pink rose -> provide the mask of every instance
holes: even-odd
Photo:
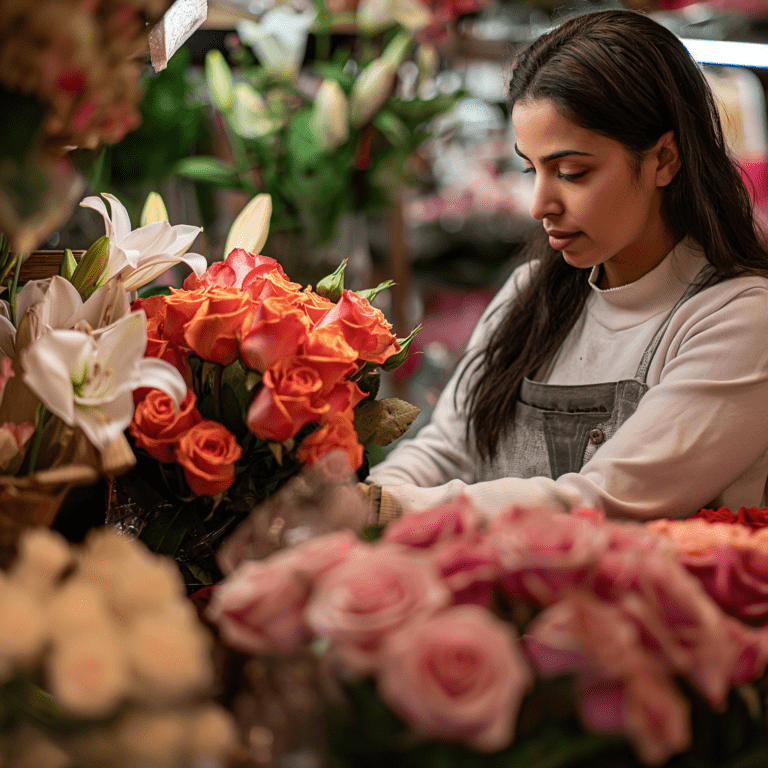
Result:
[[[469,603],[490,607],[494,597],[496,579],[499,573],[499,567],[494,548],[488,540],[479,537],[475,540],[455,538],[448,541],[430,550],[433,561],[442,575],[443,580],[453,594],[453,601],[457,604]]]
[[[403,544],[414,548],[427,549],[447,540],[455,538],[475,539],[479,534],[481,518],[466,496],[462,495],[442,505],[420,512],[407,512],[402,517],[387,525],[382,535],[384,540]]]
[[[184,289],[190,291],[202,287],[212,286],[243,289],[248,287],[255,280],[265,275],[275,271],[283,277],[288,279],[278,261],[269,257],[251,254],[243,249],[233,249],[227,256],[225,261],[213,263],[199,279],[194,275],[189,275],[184,282]]]
[[[526,512],[514,511],[492,519],[489,526],[488,537],[495,545],[502,570],[500,584],[510,597],[539,605],[548,605],[573,588],[590,582],[597,562],[607,547],[608,536],[604,527],[585,519],[567,514],[540,510]]]
[[[294,567],[297,572],[307,577],[313,584],[324,574],[344,561],[355,553],[359,547],[365,546],[352,530],[346,529],[310,538],[303,542],[281,552],[281,562]]]
[[[741,647],[741,652],[732,670],[731,683],[735,685],[751,682],[761,676],[764,672],[768,663],[768,628],[755,629],[724,615],[723,620],[728,635]]]
[[[222,639],[237,650],[247,653],[292,653],[312,638],[304,619],[304,610],[310,594],[311,584],[309,579],[295,568],[295,563],[277,555],[264,560],[243,562],[222,582],[214,592],[205,617],[219,628]]]
[[[385,644],[378,676],[378,690],[382,699],[406,720],[414,730],[430,737],[460,741],[482,752],[495,752],[509,745],[512,741],[520,705],[534,679],[518,648],[513,627],[483,608],[467,605],[451,608],[389,637]]]
[[[450,595],[429,559],[420,553],[413,553],[393,544],[384,543],[374,546],[361,545],[346,560],[320,578],[306,613],[307,622],[319,636],[330,640],[339,656],[351,669],[367,673],[375,668],[382,644],[391,633],[433,613],[449,603]]]
[[[583,592],[576,592],[545,610],[532,621],[525,642],[525,650],[541,676],[550,677],[566,674],[577,674],[578,704],[581,718],[591,730],[608,733],[622,733],[627,737],[642,761],[650,765],[661,764],[690,745],[691,737],[688,704],[674,684],[661,661],[643,648],[637,628],[621,609]]]
[[[750,623],[761,624],[768,620],[768,534],[765,529],[753,532],[745,526],[736,524],[708,523],[700,519],[680,521],[656,521],[648,526],[668,537],[676,549],[679,560],[700,582],[709,595],[728,613]]]

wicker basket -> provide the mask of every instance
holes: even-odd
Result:
[[[15,556],[19,539],[24,530],[34,527],[50,527],[67,493],[72,487],[93,484],[98,478],[98,472],[91,467],[79,465],[68,465],[41,471],[24,477],[0,476],[0,568],[6,568]]]

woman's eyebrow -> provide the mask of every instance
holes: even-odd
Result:
[[[562,150],[545,156],[539,159],[541,163],[546,163],[552,160],[571,155],[588,156],[593,156],[589,153],[573,150]],[[530,161],[519,149],[516,143],[514,145],[514,151],[522,158]]]

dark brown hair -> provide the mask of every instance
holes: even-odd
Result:
[[[726,146],[716,104],[702,71],[676,36],[646,15],[630,10],[610,10],[584,14],[566,21],[528,46],[517,56],[509,88],[509,107],[522,100],[549,99],[575,124],[620,142],[632,158],[641,159],[667,131],[673,131],[682,166],[663,194],[661,214],[676,241],[687,235],[700,244],[718,279],[749,273],[768,276],[768,257],[755,228],[750,195]],[[528,286],[509,308],[485,347],[465,369],[477,372],[469,386],[467,439],[473,434],[481,458],[493,459],[501,436],[514,422],[515,408],[522,379],[535,374],[559,349],[584,307],[589,290],[586,271],[569,266],[560,253],[549,246],[541,227],[525,254],[540,261]]]

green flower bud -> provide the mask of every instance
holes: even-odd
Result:
[[[405,362],[409,355],[409,350],[414,339],[417,333],[421,330],[421,326],[418,326],[405,338],[397,340],[400,347],[400,351],[394,355],[390,357],[380,366],[383,371],[392,372]]]
[[[70,281],[72,278],[77,267],[77,263],[71,250],[67,248],[64,252],[64,256],[62,259],[59,270],[59,275],[64,278]]]
[[[110,242],[108,237],[104,235],[91,245],[80,261],[72,276],[70,281],[80,294],[83,299],[87,298],[94,290],[105,271],[109,260],[110,250]]]
[[[205,61],[205,73],[207,85],[214,105],[220,112],[225,112],[231,109],[233,104],[233,84],[231,71],[221,51],[214,49],[207,53]]]
[[[345,258],[336,270],[331,274],[319,281],[315,289],[317,293],[335,303],[339,300],[344,289],[344,273],[347,265],[348,259]]]

